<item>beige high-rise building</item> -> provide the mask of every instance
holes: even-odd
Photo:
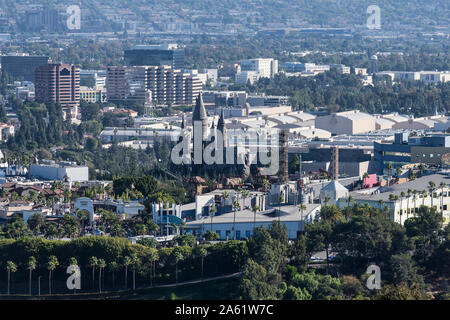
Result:
[[[72,118],[76,118],[77,114],[77,109],[80,103],[80,69],[74,65],[66,64],[50,63],[45,65],[40,66],[35,69],[35,101],[42,103],[58,103],[70,113]]]
[[[159,105],[183,105],[181,104],[194,105],[196,97],[201,90],[202,84],[198,77],[181,71],[172,69],[170,66],[134,66],[130,67],[122,66],[108,67],[106,83],[108,101],[126,101],[145,102],[145,91],[150,89],[153,102]]]
[[[53,102],[59,103],[64,107],[75,106],[79,105],[80,99],[79,93],[80,87],[80,82],[79,75],[80,69],[72,65],[66,64],[48,64],[37,67],[35,71],[35,93],[36,101],[44,103]]]

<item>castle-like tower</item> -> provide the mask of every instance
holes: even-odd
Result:
[[[202,94],[200,93],[197,98],[193,113],[192,122],[193,128],[196,121],[201,121],[202,123],[202,140],[205,141],[208,137],[208,119],[205,107],[203,101]]]
[[[225,121],[224,110],[222,107],[221,115],[218,121],[217,128],[217,130],[221,132],[223,137],[223,145],[225,149],[227,146],[226,130]]]

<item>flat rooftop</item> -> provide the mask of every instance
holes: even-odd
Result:
[[[407,194],[408,189],[420,191],[427,190],[427,193],[429,187],[428,183],[432,180],[435,184],[437,189],[439,189],[439,183],[444,182],[447,186],[450,185],[450,173],[438,173],[419,178],[408,182],[387,187],[387,186],[378,189],[379,193],[369,194],[364,194],[357,192],[351,192],[350,195],[356,200],[364,200],[377,201],[381,200],[385,201],[389,201],[389,195],[391,194],[396,195],[400,197],[400,193],[403,192]]]
[[[280,222],[295,222],[302,221],[302,215],[297,205],[288,205],[286,206],[281,206]],[[256,222],[260,223],[265,222],[278,221],[278,208],[273,208],[268,210],[259,212],[256,213]],[[254,220],[254,213],[250,210],[243,210],[238,212],[237,210],[235,218],[237,223],[252,223]],[[234,217],[234,212],[231,212],[214,217],[213,222],[215,224],[224,224],[233,223]],[[319,207],[321,204],[305,204],[306,208],[303,213],[303,221],[307,218],[309,214]],[[210,222],[211,221],[209,217],[204,217],[203,219],[187,222],[187,226],[195,226]]]

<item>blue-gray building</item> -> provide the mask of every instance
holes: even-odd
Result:
[[[381,174],[386,167],[387,163],[391,163],[394,168],[413,163],[423,163],[429,165],[441,165],[443,155],[450,152],[450,135],[441,135],[417,136],[409,137],[407,133],[395,133],[394,143],[382,143],[374,142],[374,165],[378,173]]]
[[[124,55],[125,65],[130,66],[159,66],[168,65],[175,69],[184,69],[184,62],[185,52],[183,48],[179,48],[176,44],[166,44],[164,45],[136,45],[133,49],[129,50],[125,50]]]

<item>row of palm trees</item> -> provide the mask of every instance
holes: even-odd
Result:
[[[60,263],[55,255],[50,256],[46,266],[49,273],[49,295],[52,291],[53,277],[53,272]],[[26,265],[26,269],[28,270],[29,274],[29,295],[33,294],[32,293],[32,275],[33,271],[37,268],[37,261],[34,256],[30,256],[28,261]],[[17,264],[12,261],[7,261],[6,264],[7,276],[8,274],[7,281],[7,294],[10,295],[11,274],[17,272],[18,268]]]
[[[104,271],[107,266],[106,260],[92,256],[89,260],[88,266],[92,269],[92,290],[94,290],[96,269],[98,269],[98,291],[102,293],[102,280],[104,277]],[[136,279],[135,275],[136,267],[139,262],[139,260],[135,254],[124,257],[122,265],[124,267],[125,275],[125,289],[127,289],[129,267],[132,267],[133,280],[132,285],[133,290],[135,290]],[[52,294],[53,282],[53,271],[59,266],[59,262],[56,256],[53,255],[49,257],[46,267],[49,272],[48,282],[49,294]],[[26,268],[29,273],[29,295],[32,295],[32,277],[33,271],[38,267],[36,257],[31,256],[26,264]],[[6,269],[8,278],[7,285],[7,294],[10,295],[11,274],[18,272],[18,265],[12,261],[6,261]],[[148,260],[150,263],[150,270],[151,286],[153,286],[153,279],[155,276],[156,262],[159,258],[158,252],[154,251],[148,256]],[[109,263],[108,267],[112,274],[113,287],[115,287],[115,272],[121,267],[115,260]],[[69,265],[79,266],[76,258],[72,257],[69,261]],[[202,258],[202,267],[203,265],[203,259],[206,254]]]
[[[111,261],[108,265],[104,259],[91,256],[88,262],[88,267],[92,268],[92,282],[91,289],[95,291],[95,283],[96,271],[98,271],[98,292],[102,293],[104,275],[104,271],[107,266],[111,274],[113,287],[116,287],[115,280],[115,274],[122,266],[124,270],[124,289],[128,289],[128,277],[130,267],[132,271],[132,289],[136,290],[136,270],[140,261],[135,253],[124,257],[121,264],[115,261]],[[148,255],[146,260],[149,262],[150,286],[153,286],[153,281],[156,276],[156,263],[160,258],[159,253],[155,250]],[[46,267],[49,272],[49,294],[52,294],[53,280],[53,272],[60,264],[56,256],[53,255],[49,257]],[[171,252],[171,258],[175,264],[175,284],[178,284],[179,263],[185,258],[181,250],[177,247]],[[26,264],[26,268],[29,273],[29,295],[32,295],[32,278],[33,272],[38,266],[36,258],[32,255]],[[6,261],[6,269],[8,277],[8,281],[7,294],[10,295],[11,274],[18,272],[18,265],[12,261]],[[195,248],[195,255],[201,259],[201,274],[200,279],[203,279],[204,273],[204,258],[208,255],[208,251],[203,247],[200,246]],[[69,259],[69,265],[74,266],[78,266],[77,259],[73,257]]]
[[[390,201],[396,201],[400,200],[400,216],[403,212],[403,200],[404,198],[408,199],[406,212],[407,214],[407,218],[409,218],[409,214],[410,210],[409,206],[411,195],[412,195],[414,203],[414,209],[413,211],[415,214],[417,206],[416,202],[418,197],[422,197],[422,205],[425,205],[425,200],[429,195],[431,199],[431,206],[434,206],[433,200],[435,191],[439,188],[441,189],[440,200],[441,213],[443,214],[444,200],[444,190],[447,186],[445,182],[441,182],[437,189],[435,181],[428,181],[428,190],[423,190],[421,191],[408,189],[406,193],[403,190],[400,194],[400,196],[391,194],[389,196]]]

